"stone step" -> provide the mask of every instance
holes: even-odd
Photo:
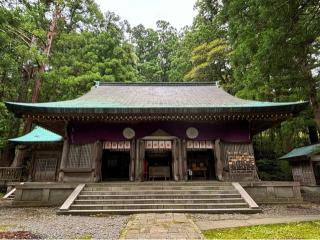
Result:
[[[231,186],[111,186],[107,187],[99,186],[92,186],[90,187],[86,187],[85,186],[84,191],[122,191],[143,190],[191,190],[233,190],[235,189]]]
[[[143,199],[134,199],[130,198],[132,199],[116,199],[118,200],[112,199],[84,199],[80,200],[80,199],[74,201],[75,204],[94,205],[94,204],[98,205],[111,204],[171,204],[178,203],[193,204],[198,203],[196,204],[205,203],[203,204],[210,203],[242,203],[244,202],[242,198],[236,198],[214,199],[209,198],[205,199],[192,199],[188,198],[184,199],[175,199],[171,198],[159,199],[149,199],[151,198]]]
[[[238,193],[232,194],[198,194],[194,195],[186,194],[158,194],[138,195],[123,194],[113,195],[100,195],[102,194],[94,195],[89,195],[81,193],[80,194],[77,199],[145,199],[149,198],[160,199],[170,198],[175,199],[186,199],[190,198],[195,199],[201,199],[205,198],[210,199],[217,199],[236,198],[240,197],[242,196]]]
[[[5,199],[9,200],[14,200],[15,196],[15,194],[12,194]]]
[[[167,182],[145,182],[141,183],[125,183],[109,183],[103,184],[105,183],[92,183],[86,184],[86,187],[134,187],[140,188],[143,187],[231,187],[233,186],[229,183],[218,184],[216,183],[212,184],[204,183],[206,184],[198,183],[183,183]]]
[[[193,194],[191,195],[198,194],[207,194],[205,193],[214,194],[235,194],[238,192],[237,191],[233,189],[234,190],[169,190],[163,189],[165,190],[136,190],[128,191],[130,190],[124,191],[89,191],[83,190],[81,193],[85,195],[142,195],[157,194],[161,195],[162,194],[178,194],[176,195],[183,194]]]
[[[244,214],[248,213],[252,214],[261,212],[261,209],[239,208],[233,208],[227,209],[229,208],[223,209],[219,208],[215,209],[204,208],[200,208],[198,209],[123,209],[101,210],[78,210],[58,211],[57,214],[65,214],[70,215],[68,214],[77,215],[85,215],[106,214],[127,214],[148,213],[168,213],[166,212],[175,213],[201,213],[222,214],[231,214],[240,213]]]
[[[230,182],[209,181],[192,181],[184,182],[164,181],[148,181],[146,182],[114,182],[94,183],[88,183],[87,182],[86,187],[107,187],[124,186],[126,187],[131,186],[135,186],[139,187],[146,186],[197,186],[232,186],[232,183]]]
[[[165,204],[162,203],[158,204],[112,204],[96,205],[73,204],[70,209],[73,210],[87,209],[88,210],[98,210],[119,209],[199,209],[213,209],[240,208],[244,208],[248,207],[248,203],[221,203],[207,204],[209,203],[203,204],[185,204],[187,203],[179,204]]]

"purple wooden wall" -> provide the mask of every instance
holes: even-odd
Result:
[[[200,135],[194,140],[209,140],[220,139],[227,142],[250,142],[250,136],[249,123],[244,121],[238,121],[236,122],[210,123],[171,122],[150,122],[128,123],[113,123],[91,122],[70,122],[68,128],[68,135],[71,141],[71,143],[78,144],[92,143],[98,140],[105,140],[118,141],[125,140],[122,134],[123,128],[129,127],[135,130],[135,138],[141,138],[150,135],[157,130],[161,129],[173,136],[176,136],[182,139],[188,139],[186,135],[186,129],[189,127],[194,127],[198,129]]]

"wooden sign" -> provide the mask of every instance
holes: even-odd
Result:
[[[172,148],[172,144],[171,141],[165,141],[165,149],[171,149]]]
[[[193,141],[187,141],[187,148],[189,149],[193,149]]]
[[[122,141],[118,142],[118,147],[116,148],[123,149],[124,149],[124,143],[125,142]]]
[[[111,142],[110,141],[106,141],[105,143],[104,141],[103,148],[104,149],[111,149]]]
[[[152,148],[154,149],[158,149],[159,147],[159,141],[153,141],[153,145]]]
[[[200,149],[205,149],[206,148],[206,144],[205,141],[200,141],[199,146],[200,144]]]
[[[103,144],[103,149],[114,150],[129,150],[131,146],[131,145],[130,141],[105,141]]]
[[[165,141],[159,141],[159,148],[161,149],[165,149]]]
[[[209,149],[213,149],[213,145],[212,141],[206,141],[206,148]]]
[[[130,141],[125,141],[124,148],[126,149],[130,149]]]
[[[196,141],[191,140],[187,141],[187,149],[213,149],[214,147],[213,142],[211,141]]]
[[[116,142],[112,142],[111,149],[118,149],[118,143]]]
[[[171,141],[161,141],[155,140],[157,141],[152,141],[148,140],[150,141],[146,141],[145,145],[146,147],[146,149],[171,149],[172,147]]]
[[[152,149],[153,145],[152,141],[146,141],[146,149]]]

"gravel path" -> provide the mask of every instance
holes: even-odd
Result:
[[[40,236],[42,238],[55,238],[53,239],[62,238],[67,239],[85,238],[108,239],[118,239],[121,231],[128,221],[128,216],[123,215],[97,216],[72,216],[56,215],[56,209],[52,208],[2,208],[0,211],[0,225],[3,226],[8,225],[8,231],[30,231],[35,234]]]
[[[305,203],[303,204],[274,205],[265,205],[259,206],[263,209],[263,213],[251,214],[219,214],[215,215],[211,214],[193,214],[190,216],[194,222],[201,230],[205,230],[221,228],[239,227],[266,224],[284,223],[306,221],[320,220],[320,204]]]
[[[8,231],[29,231],[42,238],[65,239],[90,238],[101,239],[118,239],[121,233],[125,228],[129,220],[130,216],[126,215],[92,216],[74,216],[56,215],[56,208],[9,208],[0,204],[0,227],[4,228]],[[256,219],[260,221],[267,218],[284,217],[300,217],[308,215],[311,216],[320,216],[320,204],[308,204],[272,205],[262,205],[263,213],[253,214],[187,214],[186,217],[198,225],[202,229],[201,224],[205,222],[209,229],[212,223],[215,226],[219,221],[222,225],[229,224],[229,221],[239,222],[240,219],[249,222]],[[141,213],[141,219],[145,218]]]

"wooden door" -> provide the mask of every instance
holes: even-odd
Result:
[[[47,153],[36,153],[34,160],[33,177],[33,181],[56,181],[56,175],[58,162],[59,158],[59,153],[49,152]]]

